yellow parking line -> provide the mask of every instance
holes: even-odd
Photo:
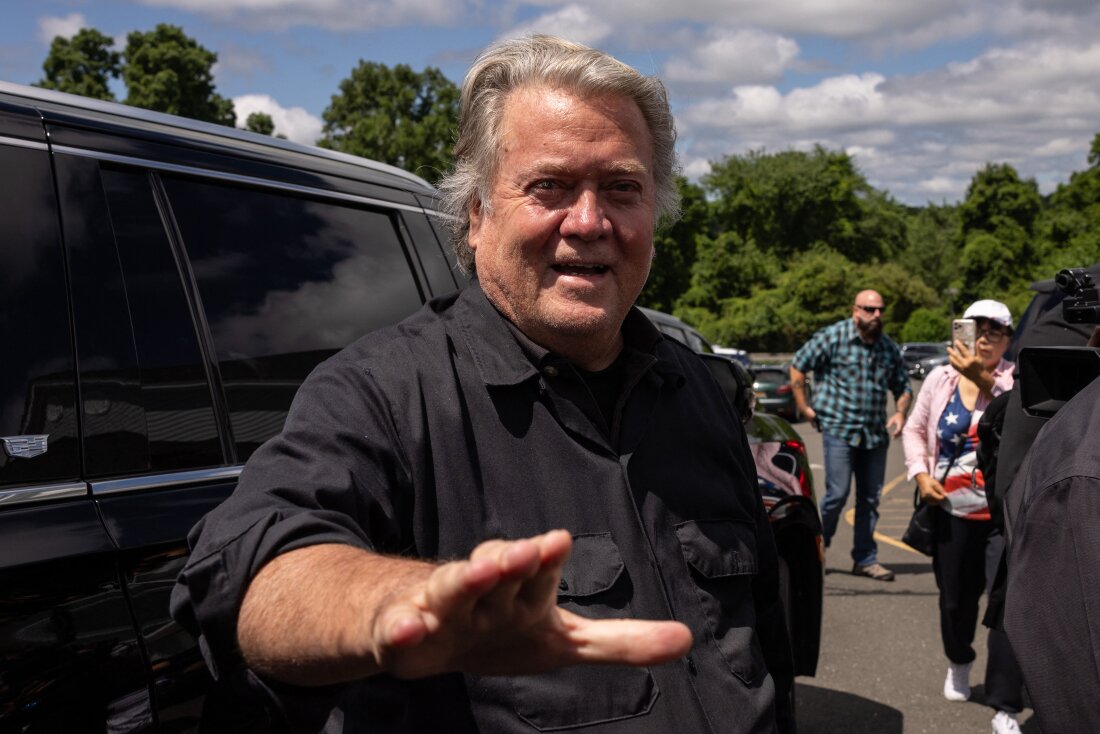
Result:
[[[917,555],[922,555],[899,540],[882,534],[876,531],[873,535],[876,540],[901,549]],[[906,473],[902,473],[888,482],[883,488],[881,495],[883,498],[906,479]],[[854,520],[855,508],[851,507],[844,513],[845,520],[849,525],[854,527]]]

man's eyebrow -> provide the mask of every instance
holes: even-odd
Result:
[[[586,166],[580,166],[552,161],[537,161],[520,170],[519,174],[523,177],[534,177],[546,175],[577,175],[578,170],[584,170]],[[648,175],[648,167],[641,162],[623,161],[614,163],[601,171],[601,175],[619,176],[624,175]]]

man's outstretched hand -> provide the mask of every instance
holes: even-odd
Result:
[[[563,566],[571,551],[572,537],[560,529],[528,539],[485,541],[466,559],[437,565],[411,559],[386,557],[344,545],[309,546],[278,557],[262,569],[247,590],[238,624],[238,638],[246,661],[257,672],[292,684],[315,685],[346,681],[381,672],[404,678],[415,678],[456,671],[484,674],[521,674],[542,672],[574,664],[655,665],[686,655],[693,642],[688,628],[679,622],[626,619],[592,620],[557,607],[557,592]]]
[[[377,611],[370,632],[374,658],[382,670],[400,677],[420,677],[453,670],[485,674],[515,674],[540,672],[580,663],[660,664],[685,655],[691,646],[691,633],[681,623],[634,620],[590,620],[557,607],[557,592],[562,567],[570,553],[572,540],[566,531],[554,531],[527,540],[486,542],[477,547],[468,559],[438,566],[422,584],[394,596]]]

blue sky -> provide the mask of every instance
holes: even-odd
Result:
[[[220,57],[214,73],[219,93],[234,100],[240,121],[257,109],[273,115],[277,131],[309,144],[320,134],[321,115],[338,86],[359,60],[437,67],[458,84],[475,54],[491,41],[533,31],[556,33],[606,50],[644,72],[661,76],[669,87],[680,134],[679,155],[686,174],[694,178],[706,173],[711,161],[753,150],[809,149],[816,144],[848,151],[871,183],[907,204],[961,200],[975,171],[988,162],[1008,162],[1047,193],[1086,165],[1089,143],[1100,130],[1100,2],[1089,0],[599,0],[577,3],[553,0],[46,0],[6,3],[0,11],[0,79],[26,84],[40,79],[50,39],[89,26],[122,40],[129,31],[150,29],[160,22],[175,23]]]

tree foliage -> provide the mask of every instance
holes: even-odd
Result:
[[[109,80],[120,76],[120,54],[113,50],[113,39],[92,28],[83,28],[69,39],[58,36],[53,39],[46,59],[43,64],[44,78],[36,84],[40,87],[93,98],[114,101],[114,96],[109,87]]]
[[[217,60],[217,55],[203,47],[183,32],[182,28],[168,24],[158,24],[153,31],[145,32],[134,31],[128,35],[122,75],[128,89],[127,104],[209,122],[233,126],[236,120],[232,102],[216,93],[211,69]]]
[[[789,257],[821,243],[857,262],[867,262],[890,257],[903,242],[904,227],[899,218],[900,211],[883,195],[876,195],[847,153],[829,151],[817,145],[812,152],[787,151],[776,154],[754,151],[742,156],[731,156],[712,164],[711,171],[701,180],[715,203],[716,219],[725,230],[736,233],[742,241],[753,240],[762,251],[780,257]]]
[[[655,265],[639,299],[639,303],[661,311],[671,312],[677,299],[690,287],[692,272],[692,263],[696,261],[697,239],[710,229],[711,212],[703,189],[678,176],[677,183],[681,197],[681,216],[673,225],[657,232],[655,238],[655,261],[659,261],[659,265]]]
[[[416,173],[433,180],[451,167],[453,159],[451,151],[458,115],[459,89],[436,68],[428,66],[422,73],[400,63],[391,68],[384,64],[361,60],[349,77],[340,83],[339,90],[323,113],[324,126],[320,146],[382,161]]]
[[[257,111],[248,115],[245,122],[245,129],[257,133],[265,135],[273,135],[275,126],[271,116],[263,112]]]

